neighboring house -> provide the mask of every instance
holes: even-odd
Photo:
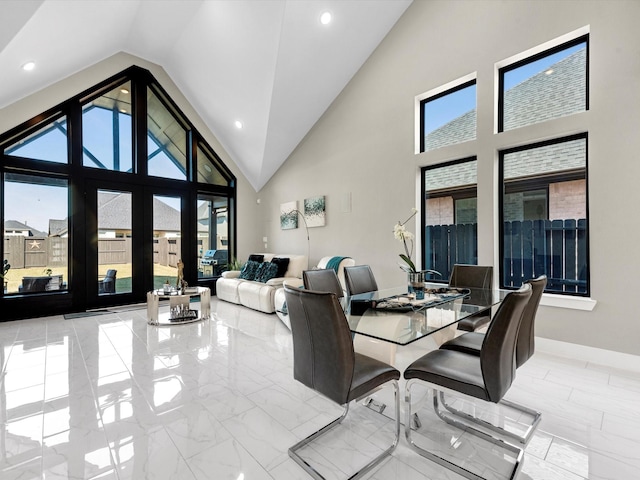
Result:
[[[68,219],[61,220],[53,219],[49,219],[49,236],[56,237],[61,237],[68,238]]]
[[[121,193],[100,192],[98,198],[99,238],[122,238],[131,236],[131,198],[129,194]],[[153,210],[154,223],[153,228],[155,237],[180,237],[180,212],[174,208],[154,197]]]
[[[43,232],[33,228],[24,223],[18,221],[12,220],[6,220],[4,223],[4,236],[13,236],[36,237],[47,237],[48,235]]]

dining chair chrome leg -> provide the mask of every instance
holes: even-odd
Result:
[[[311,442],[329,431],[341,423],[347,415],[350,406],[346,403],[344,413],[338,418],[319,430],[289,448],[289,456],[311,476],[317,480],[327,480],[320,473],[297,453],[298,451]],[[393,443],[384,451],[355,473],[348,478],[348,480],[354,480],[359,479],[382,461],[395,450],[398,444],[400,433],[400,411],[399,390],[398,381],[391,381],[394,389],[395,407],[395,435]]]
[[[433,389],[433,406],[437,416],[447,423],[455,427],[468,432],[508,451],[515,455],[515,464],[509,479],[514,480],[521,469],[524,457],[524,451],[520,448],[505,442],[502,440],[491,436],[451,417],[442,412],[439,407],[438,394],[439,390]],[[411,394],[410,390],[413,380],[410,380],[407,384],[405,394],[405,436],[411,448],[424,457],[470,480],[485,480],[483,477],[467,469],[418,446],[412,439],[411,430]]]
[[[446,402],[444,392],[439,391],[440,403],[451,413],[468,421],[470,421],[499,434],[525,445],[529,442],[541,419],[541,413],[522,405],[503,399],[497,405],[502,405],[532,416],[534,421],[528,427],[524,435],[519,435],[504,428],[497,426],[490,422],[479,418],[457,409]]]

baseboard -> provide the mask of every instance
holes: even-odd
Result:
[[[576,359],[609,367],[632,371],[640,373],[640,356],[575,344],[543,338],[536,337],[536,350],[562,357]]]

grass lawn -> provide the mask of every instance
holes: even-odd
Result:
[[[131,291],[131,264],[115,264],[113,265],[99,265],[98,270],[98,279],[96,279],[96,289],[98,280],[105,276],[107,270],[112,269],[117,270],[116,283],[116,292],[122,292]],[[46,268],[38,267],[20,269],[12,268],[8,271],[5,279],[8,283],[7,290],[8,293],[17,293],[22,282],[22,278],[26,276],[43,276],[47,275]],[[177,278],[177,268],[168,266],[158,265],[154,265],[154,288],[160,288],[167,278],[174,285]],[[52,267],[51,275],[63,275],[63,282],[68,282],[67,267]]]

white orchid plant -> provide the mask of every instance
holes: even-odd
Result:
[[[414,235],[406,229],[406,225],[418,212],[417,208],[412,208],[410,216],[403,222],[398,222],[394,227],[394,237],[398,240],[403,242],[405,253],[398,254],[404,263],[399,262],[398,264],[401,269],[409,273],[414,273],[418,272],[412,258],[414,243]],[[439,271],[427,269],[420,272],[442,276]]]
[[[415,265],[412,260],[413,249],[414,245],[414,235],[406,229],[406,224],[416,215],[418,211],[416,208],[412,208],[412,214],[403,222],[398,222],[394,227],[394,236],[397,240],[402,241],[404,247],[405,253],[398,254],[404,263],[399,263],[400,268],[407,272],[411,272],[413,273],[417,271]]]

